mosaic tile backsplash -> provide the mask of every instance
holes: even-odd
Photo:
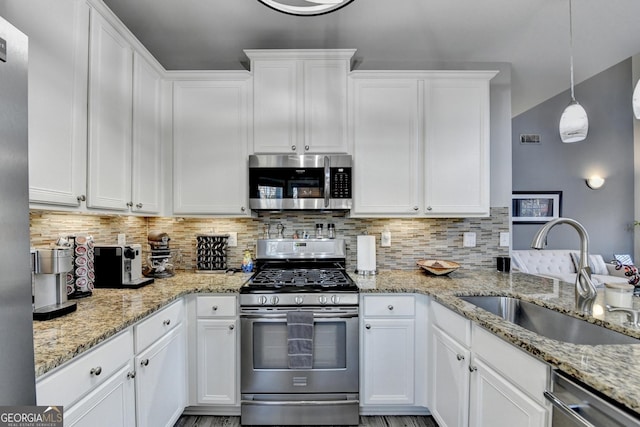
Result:
[[[118,233],[124,233],[128,243],[141,243],[145,261],[149,250],[147,239],[148,232],[166,232],[171,238],[170,247],[182,250],[182,260],[178,268],[188,270],[195,269],[196,235],[201,234],[237,232],[239,246],[227,248],[227,263],[229,267],[240,268],[243,253],[248,247],[254,251],[256,239],[263,237],[264,224],[268,223],[274,238],[278,222],[284,226],[284,237],[291,237],[295,231],[307,232],[310,236],[314,236],[316,223],[323,224],[325,234],[329,223],[335,224],[336,237],[345,239],[347,246],[347,268],[352,271],[356,265],[356,236],[367,233],[376,236],[377,270],[416,270],[416,260],[436,258],[455,261],[468,269],[496,268],[496,257],[509,255],[509,247],[499,247],[499,232],[509,232],[508,207],[496,207],[491,209],[491,216],[486,218],[388,219],[373,219],[351,218],[342,214],[318,213],[273,213],[254,218],[240,219],[113,216],[85,215],[34,211],[30,212],[31,230],[31,245],[35,247],[48,246],[61,236],[76,234],[92,234],[97,244],[116,244]],[[464,232],[476,232],[477,247],[463,248],[462,241]],[[380,247],[380,235],[386,226],[391,231],[391,247]]]

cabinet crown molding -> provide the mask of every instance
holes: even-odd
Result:
[[[357,49],[245,49],[244,52],[250,60],[263,59],[297,59],[301,60],[318,59],[339,59],[348,60],[352,58]]]

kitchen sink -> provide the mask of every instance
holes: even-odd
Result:
[[[462,296],[458,298],[490,312],[506,320],[545,337],[556,340],[575,344],[590,345],[623,344],[640,344],[640,340],[612,330],[573,317],[569,315],[516,298],[500,296]]]

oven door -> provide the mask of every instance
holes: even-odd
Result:
[[[255,308],[241,309],[240,317],[241,325],[241,392],[254,394],[327,393],[357,393],[359,386],[358,323],[358,307],[323,307],[316,310],[312,308],[303,308],[314,312],[313,369],[288,369],[286,311],[302,309],[296,308]]]

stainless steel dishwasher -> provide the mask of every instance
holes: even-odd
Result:
[[[544,396],[553,404],[552,427],[640,427],[640,417],[612,402],[595,392],[580,384],[570,377],[555,370],[552,375],[552,391],[545,391]]]

